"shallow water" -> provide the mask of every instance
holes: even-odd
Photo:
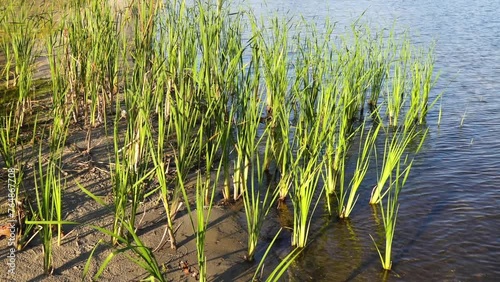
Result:
[[[440,127],[436,125],[437,106],[429,116],[430,134],[415,164],[400,199],[401,204],[393,249],[393,271],[386,274],[382,271],[370,234],[380,242],[382,227],[367,203],[372,184],[363,191],[348,224],[317,215],[315,226],[318,233],[305,255],[294,264],[292,271],[296,281],[375,281],[379,280],[430,281],[488,281],[500,279],[500,123],[500,17],[500,2],[480,0],[474,2],[459,0],[384,1],[380,0],[338,1],[265,1],[244,1],[260,15],[302,15],[309,20],[321,23],[327,18],[338,22],[337,27],[345,26],[365,12],[363,19],[376,27],[391,27],[395,21],[399,29],[409,28],[414,43],[427,45],[435,40],[436,70],[441,72],[440,80],[434,89],[434,95],[444,90],[442,121]]]

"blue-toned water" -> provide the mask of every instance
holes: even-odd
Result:
[[[267,17],[278,15],[297,18],[299,14],[311,22],[323,23],[327,18],[341,28],[348,25],[364,12],[363,20],[376,28],[391,28],[395,22],[398,30],[408,29],[413,43],[428,46],[435,41],[436,70],[442,74],[434,90],[434,96],[444,91],[442,103],[443,114],[440,126],[436,126],[439,104],[429,115],[430,134],[400,198],[401,204],[393,249],[393,271],[384,274],[370,235],[381,244],[382,225],[374,211],[367,203],[370,191],[365,187],[349,223],[340,223],[334,219],[318,218],[315,223],[314,240],[304,255],[292,267],[292,279],[298,281],[377,281],[386,279],[393,281],[500,281],[500,16],[500,1],[430,0],[411,1],[407,0],[307,1],[253,1],[243,1],[260,16]]]

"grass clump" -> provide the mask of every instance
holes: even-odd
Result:
[[[370,129],[363,139],[364,129],[364,122],[360,131],[359,148],[355,170],[350,182],[348,196],[347,195],[347,190],[344,194],[342,188],[340,189],[339,198],[339,218],[348,218],[353,209],[353,208],[357,201],[359,195],[357,193],[358,190],[367,173],[370,163],[371,153],[375,142],[378,136],[378,132],[382,126],[379,125]],[[345,184],[341,183],[342,187]],[[344,201],[347,197],[347,202]],[[343,179],[344,175],[340,178]]]
[[[333,24],[327,23],[322,28],[303,22],[296,24],[277,18],[259,22],[251,13],[233,12],[226,1],[167,1],[136,1],[119,17],[107,3],[72,1],[70,14],[58,23],[52,17],[48,22],[53,29],[45,41],[50,72],[51,109],[47,154],[40,145],[37,168],[34,173],[36,198],[34,219],[29,224],[40,225],[44,248],[45,273],[52,273],[51,241],[56,228],[60,244],[64,220],[61,213],[64,182],[62,153],[69,130],[79,127],[86,131],[86,154],[91,155],[94,128],[113,123],[113,144],[108,156],[111,186],[113,225],[110,230],[99,227],[95,229],[111,238],[112,251],[102,264],[94,278],[99,278],[114,256],[123,252],[148,273],[148,279],[166,280],[153,253],[136,232],[139,224],[136,219],[138,209],[148,197],[157,193],[165,211],[165,227],[172,249],[177,249],[174,222],[182,202],[186,207],[195,239],[200,281],[208,278],[206,234],[216,196],[220,194],[225,204],[243,201],[248,232],[247,261],[254,261],[263,223],[277,197],[280,204],[293,206],[292,244],[295,248],[267,279],[276,282],[307,245],[319,202],[326,202],[330,214],[335,210],[340,218],[350,218],[371,167],[376,142],[385,134],[383,161],[369,203],[381,205],[387,243],[384,256],[379,249],[384,268],[390,268],[390,256],[397,214],[399,194],[409,175],[412,162],[406,156],[411,144],[423,133],[417,152],[426,136],[425,117],[436,101],[429,103],[434,77],[432,50],[415,54],[408,38],[397,39],[393,32],[381,32],[372,37],[370,30],[356,22],[345,36],[338,35]],[[19,163],[18,152],[25,110],[30,104],[33,68],[37,45],[33,35],[39,23],[23,14],[26,29],[19,33],[9,24],[13,14],[13,5],[2,18],[3,29],[7,35],[1,44],[8,60],[2,74],[9,88],[14,77],[16,87],[14,103],[9,103],[0,134],[2,142],[0,151],[7,167],[15,167]],[[106,205],[100,197],[81,186],[82,191],[102,205]],[[197,180],[192,192],[189,183],[194,171]],[[371,118],[364,117],[368,106]],[[88,262],[83,275],[88,276]]]
[[[386,270],[391,270],[392,264],[392,245],[394,238],[399,207],[399,195],[408,177],[413,162],[409,163],[403,171],[401,171],[402,162],[398,162],[394,176],[391,175],[390,184],[385,193],[385,201],[381,201],[379,204],[382,216],[383,225],[384,229],[385,247],[383,250],[378,246],[370,235],[375,245],[381,261],[382,267]]]

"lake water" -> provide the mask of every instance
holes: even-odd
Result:
[[[347,25],[365,12],[363,19],[375,27],[392,27],[394,22],[399,29],[409,29],[414,43],[426,45],[435,40],[436,70],[442,74],[434,90],[434,95],[444,91],[442,104],[443,114],[440,127],[436,125],[438,106],[429,115],[430,134],[423,151],[418,157],[400,199],[401,203],[393,248],[393,271],[384,274],[370,234],[381,243],[382,226],[367,203],[370,191],[362,192],[349,223],[343,223],[318,215],[313,242],[302,257],[291,267],[293,281],[380,281],[500,281],[500,16],[500,1],[430,0],[411,1],[407,0],[309,1],[254,1],[244,1],[259,15],[266,17],[274,14],[291,16],[302,15],[308,20],[322,23],[327,19],[338,22],[339,27]]]

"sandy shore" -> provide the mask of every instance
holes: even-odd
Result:
[[[0,281],[81,281],[84,267],[93,249],[100,240],[106,242],[97,247],[90,264],[89,275],[94,275],[113,249],[109,244],[109,237],[93,229],[91,225],[111,229],[113,220],[112,209],[112,189],[109,171],[109,155],[112,151],[112,138],[105,136],[103,126],[94,130],[92,144],[93,148],[89,154],[84,153],[85,143],[85,132],[80,130],[71,132],[66,145],[62,168],[68,181],[63,196],[64,219],[82,224],[73,226],[68,225],[63,227],[66,236],[59,247],[54,237],[53,251],[55,272],[52,276],[43,275],[43,253],[39,235],[23,250],[16,252],[15,265],[15,276],[11,276],[5,271],[0,271]],[[279,227],[276,220],[268,220],[265,224],[256,262],[248,263],[243,258],[246,253],[247,236],[243,204],[239,202],[229,206],[214,206],[210,218],[206,241],[207,269],[209,281],[250,281],[260,258]],[[179,248],[175,251],[170,249],[167,241],[154,255],[164,270],[165,276],[170,281],[197,281],[186,274],[180,266],[181,261],[186,262],[192,272],[197,272],[196,241],[186,209],[179,211],[175,224],[178,228],[175,235]],[[137,233],[146,246],[155,249],[161,242],[166,222],[164,207],[156,196],[152,196],[140,207],[137,217]],[[146,272],[127,258],[125,254],[115,256],[98,281],[138,281],[147,277]],[[0,265],[6,270],[9,251],[5,237],[0,240]],[[23,185],[28,191],[33,191],[34,184],[32,171],[35,163],[28,163]],[[103,207],[82,192],[77,183],[106,200],[108,205]],[[279,260],[273,253],[265,269],[267,274]],[[6,205],[6,190],[1,188],[0,205]],[[276,213],[274,208],[268,218],[276,218]],[[190,191],[194,190],[194,181],[187,186]],[[281,237],[289,239],[289,234],[283,233]],[[217,191],[216,202],[222,198]],[[289,242],[281,242],[280,245],[289,245]],[[2,188],[6,182],[2,176]],[[5,219],[7,215],[2,214],[0,219]],[[34,103],[44,104],[41,100]]]

